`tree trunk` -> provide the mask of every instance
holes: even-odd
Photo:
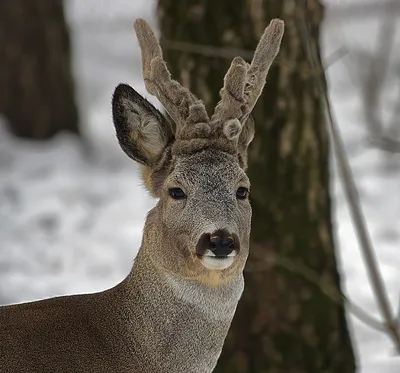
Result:
[[[70,47],[69,35],[64,16],[62,0],[0,0],[0,111],[8,120],[11,131],[17,136],[36,139],[46,139],[63,130],[67,130],[78,134],[78,117],[77,110],[74,100],[74,87],[71,70]]]
[[[265,1],[197,0],[191,1],[159,0],[158,12],[161,29],[164,54],[173,75],[205,101],[209,110],[215,106],[224,75],[233,56],[231,51],[219,48],[235,48],[253,52],[265,25],[274,17],[284,18],[286,25],[285,34],[279,57],[270,71],[264,92],[253,113],[256,125],[256,135],[249,152],[249,176],[252,183],[251,195],[253,214],[251,252],[245,271],[246,286],[217,368],[214,372],[239,373],[251,372],[258,373],[355,373],[355,363],[340,293],[340,282],[337,270],[332,232],[327,128],[298,30],[298,11],[292,1]],[[317,0],[309,0],[302,7],[312,34],[314,46],[319,50],[318,39],[323,10]],[[210,46],[218,48],[218,57]]]

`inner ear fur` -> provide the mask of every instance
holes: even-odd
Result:
[[[125,84],[120,84],[115,90],[112,101],[112,105],[113,119],[117,137],[120,145],[123,150],[128,156],[144,166],[152,168],[157,164],[168,144],[172,142],[174,137],[170,123],[155,107],[131,87]]]

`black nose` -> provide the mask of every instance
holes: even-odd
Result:
[[[235,248],[235,241],[232,235],[222,229],[210,234],[209,243],[209,249],[218,257],[225,257],[231,253]]]

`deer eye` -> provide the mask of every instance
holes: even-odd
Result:
[[[246,199],[249,193],[249,190],[247,188],[243,187],[239,187],[237,190],[236,195],[237,198],[242,200]]]
[[[186,198],[186,196],[184,192],[181,188],[170,188],[169,190],[168,188],[168,192],[170,196],[170,197],[176,200],[180,200]]]

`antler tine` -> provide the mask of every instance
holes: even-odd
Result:
[[[137,19],[134,24],[134,26],[139,44],[141,50],[142,58],[142,72],[146,87],[146,88],[150,94],[155,95],[157,93],[151,79],[151,63],[153,59],[158,58],[162,58],[162,51],[160,46],[155,36],[150,27],[146,21],[142,19]]]
[[[221,100],[218,104],[211,119],[212,122],[223,122],[232,119],[238,119],[243,124],[253,109],[263,89],[270,66],[278,53],[284,30],[284,21],[277,19],[273,19],[265,30],[258,44],[251,64],[249,66],[241,57],[236,57],[233,61],[224,79],[224,86],[221,92]]]
[[[240,57],[235,57],[232,62],[224,78],[224,85],[220,93],[221,99],[215,108],[214,113],[211,119],[211,122],[232,119],[241,117],[242,113],[242,107],[244,103],[244,92],[248,68],[248,64]]]
[[[167,112],[177,125],[179,130],[179,125],[183,125],[188,118],[195,123],[200,122],[208,122],[208,117],[205,109],[200,111],[202,103],[187,89],[182,86],[176,81],[172,79],[162,55],[162,51],[159,43],[149,24],[144,19],[136,19],[134,26],[142,54],[142,72],[146,88],[149,93],[157,97]]]
[[[279,19],[273,19],[262,35],[256,50],[248,72],[248,78],[245,90],[245,96],[246,106],[243,115],[245,117],[249,115],[254,107],[258,99],[261,94],[266,82],[266,78],[270,67],[275,58],[279,52],[280,46],[284,31],[284,22]]]

